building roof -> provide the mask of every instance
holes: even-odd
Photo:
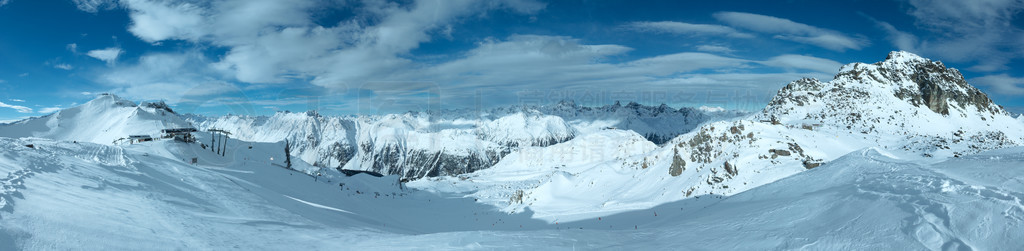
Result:
[[[170,128],[166,129],[163,129],[162,132],[165,133],[186,133],[197,132],[198,130],[194,128]]]

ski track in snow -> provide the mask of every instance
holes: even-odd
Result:
[[[319,204],[310,202],[296,198],[287,195],[283,195],[288,198],[314,207],[330,210],[344,213],[353,214],[353,213],[348,211]]]

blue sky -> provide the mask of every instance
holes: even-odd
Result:
[[[98,93],[110,92],[135,101],[164,100],[179,111],[206,114],[270,114],[279,110],[317,110],[325,114],[361,114],[430,109],[482,108],[513,104],[545,104],[568,98],[587,105],[610,104],[617,100],[678,106],[706,105],[753,110],[761,108],[782,85],[802,77],[831,78],[843,63],[882,61],[890,50],[907,50],[960,69],[968,79],[1002,105],[1016,112],[1024,110],[1024,35],[1024,0],[938,1],[914,0],[800,1],[668,1],[637,4],[633,1],[563,1],[511,0],[489,1],[435,0],[408,1],[282,0],[223,0],[214,2],[182,0],[0,0],[0,122],[41,115],[89,101]]]

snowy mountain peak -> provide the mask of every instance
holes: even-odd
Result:
[[[555,106],[555,107],[572,108],[577,108],[578,106],[575,102],[574,100],[568,99],[566,100],[562,100],[558,102]]]
[[[929,60],[920,56],[916,54],[905,51],[893,51],[888,54],[885,60],[887,61],[910,62],[930,61]]]
[[[161,129],[191,126],[176,114],[163,102],[144,102],[141,107],[135,103],[112,94],[101,94],[96,98],[82,105],[62,110],[46,116],[24,120],[16,123],[0,126],[0,137],[38,137],[58,140],[90,142],[100,144],[117,144],[122,139],[134,135],[158,135]]]
[[[968,83],[958,70],[944,66],[941,62],[926,59],[908,52],[899,51],[890,53],[886,60],[872,64],[854,63],[844,66],[831,82],[824,82],[808,78],[797,80],[782,88],[758,117],[762,120],[770,120],[785,123],[811,123],[850,126],[865,125],[864,120],[875,119],[874,123],[886,122],[900,124],[924,122],[919,118],[911,118],[923,113],[937,114],[941,117],[957,117],[972,121],[984,121],[1009,116],[1007,112],[997,105],[982,92]]]
[[[137,104],[133,102],[113,94],[104,93],[97,96],[97,97],[92,100],[84,104],[83,106],[102,107],[137,107]]]
[[[872,139],[874,144],[892,144],[899,148],[920,153],[927,156],[957,156],[982,150],[999,148],[1024,143],[1024,136],[1019,123],[978,89],[968,84],[959,71],[945,66],[940,62],[929,60],[907,52],[894,52],[884,61],[871,64],[857,63],[845,65],[832,81],[826,82],[808,78],[797,80],[782,88],[769,104],[755,119],[785,126],[813,130],[835,130],[841,133],[860,133],[863,139]]]

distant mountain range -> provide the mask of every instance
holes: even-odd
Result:
[[[739,116],[745,113],[736,111],[704,111],[693,108],[674,109],[664,105],[655,107],[631,103],[624,106],[618,103],[601,107],[581,107],[570,101],[563,101],[551,106],[510,106],[483,111],[467,110],[446,110],[439,114],[422,112],[373,116],[324,116],[312,111],[303,113],[279,112],[271,116],[256,116],[234,115],[211,117],[189,114],[182,116],[200,129],[218,128],[230,131],[238,139],[257,142],[274,142],[288,140],[293,146],[293,154],[314,165],[347,169],[366,170],[412,178],[459,175],[490,167],[512,152],[527,146],[547,146],[568,141],[579,134],[609,129],[630,130],[642,133],[650,141],[660,143],[691,130],[708,121]]]
[[[658,195],[644,200],[651,203],[707,194],[733,194],[814,168],[853,151],[873,147],[895,152],[906,158],[946,158],[1024,144],[1024,118],[1016,118],[965,81],[959,71],[907,52],[892,52],[883,62],[846,64],[831,82],[803,78],[784,86],[763,110],[753,113],[707,109],[648,106],[634,103],[587,107],[567,101],[545,106],[509,106],[482,111],[459,110],[364,116],[324,116],[313,111],[302,113],[279,112],[271,116],[232,115],[212,117],[190,114],[178,115],[163,103],[136,104],[113,95],[103,95],[83,105],[47,115],[0,126],[1,137],[39,137],[113,145],[119,138],[140,134],[153,135],[163,128],[193,126],[201,130],[218,129],[229,131],[233,139],[251,142],[289,142],[293,156],[318,167],[372,171],[413,180],[432,176],[464,183],[486,175],[517,170],[544,174],[514,185],[505,184],[493,191],[481,188],[481,196],[504,202],[508,210],[522,210],[534,194],[562,181],[569,187],[590,186],[600,181],[603,186],[621,187],[602,196],[626,200],[632,190],[644,194],[657,187]]]

